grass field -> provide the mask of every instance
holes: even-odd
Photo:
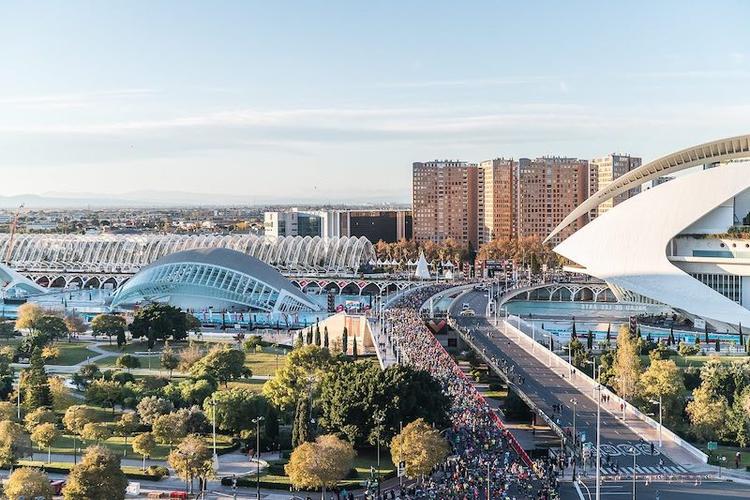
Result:
[[[278,367],[283,366],[287,351],[280,348],[264,347],[262,352],[245,353],[245,365],[252,370],[253,375],[274,375]]]
[[[89,357],[93,357],[98,354],[88,349],[86,343],[78,342],[69,343],[65,341],[60,341],[53,346],[56,347],[60,350],[60,356],[49,362],[46,364],[69,366],[77,364],[84,361]]]
[[[696,445],[705,453],[709,456],[709,463],[716,465],[718,465],[718,461],[717,457],[726,457],[726,461],[720,465],[725,466],[728,468],[735,468],[735,455],[738,450],[741,454],[741,458],[740,467],[743,471],[746,466],[750,466],[750,448],[744,448],[720,445],[717,450],[713,450],[709,451],[704,443],[704,445]]]
[[[242,379],[234,381],[228,383],[228,387],[241,387],[249,389],[254,392],[258,393],[262,392],[262,388],[266,381],[265,380],[249,379]]]
[[[146,352],[148,351],[147,342],[132,341],[121,347],[117,346],[113,339],[113,345],[101,345],[100,347],[104,350],[109,351],[116,355],[120,355],[126,353],[130,354]],[[151,351],[160,352],[164,347],[164,342],[157,342]],[[108,337],[99,337],[100,341],[104,342],[108,342]]]

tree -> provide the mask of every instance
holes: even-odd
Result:
[[[187,434],[187,422],[185,416],[175,412],[157,417],[152,426],[152,431],[154,436],[158,442],[169,445],[170,451],[174,445],[182,440]]]
[[[4,399],[9,396],[13,389],[14,370],[11,364],[13,360],[12,354],[5,355],[7,354],[0,352],[0,399]]]
[[[185,314],[186,328],[187,331],[192,332],[196,334],[200,334],[202,326],[201,321],[197,317],[192,314]]]
[[[92,362],[81,367],[76,374],[72,377],[72,380],[80,390],[87,388],[90,382],[101,377],[102,375],[101,371],[97,365]]]
[[[345,354],[349,353],[348,352],[348,330],[346,326],[343,328],[342,337],[342,352]]]
[[[44,315],[44,310],[38,304],[27,302],[18,307],[17,312],[17,318],[15,326],[16,330],[28,330],[30,331],[35,330],[37,320]]]
[[[316,322],[315,328],[314,341],[315,345],[317,346],[321,346],[321,334],[319,326],[320,325]]]
[[[145,471],[146,465],[145,467],[146,458],[150,456],[156,449],[156,441],[152,433],[148,432],[140,434],[133,438],[132,444],[132,448],[134,452],[141,455],[143,459],[143,470]]]
[[[48,338],[48,339],[55,340],[69,335],[69,330],[63,318],[53,315],[43,315],[35,321],[34,329]]]
[[[262,347],[262,336],[258,335],[252,335],[242,344],[243,350],[247,353],[255,353],[258,347]]]
[[[329,337],[328,330],[327,326],[324,326],[323,343],[323,347],[326,349],[330,348],[329,347]]]
[[[94,336],[103,335],[107,336],[111,346],[112,337],[116,337],[121,333],[124,335],[126,324],[125,318],[121,316],[113,314],[99,314],[91,321],[92,332]]]
[[[94,380],[89,386],[86,392],[86,401],[91,404],[110,407],[114,416],[116,405],[123,403],[127,391],[125,387],[114,381],[102,380]]]
[[[308,330],[306,338],[306,343],[307,345],[311,345],[313,342],[313,331],[312,324]]]
[[[102,499],[115,500],[124,500],[128,481],[120,466],[120,459],[112,451],[102,446],[90,446],[86,451],[80,463],[72,468],[63,491],[63,499],[70,500]]]
[[[263,394],[274,406],[282,411],[288,411],[295,407],[300,397],[307,397],[310,391],[315,391],[318,383],[324,375],[326,370],[338,362],[336,358],[332,357],[330,351],[313,345],[309,345],[293,349],[285,358],[284,365],[275,373],[274,378],[268,381],[263,387]]]
[[[174,353],[174,352],[170,346],[166,345],[162,352],[160,358],[161,366],[169,371],[169,376],[171,380],[173,370],[179,366],[180,359],[178,355]]]
[[[217,346],[195,364],[190,370],[192,376],[198,378],[203,378],[207,377],[212,378],[226,385],[230,381],[245,376],[251,376],[252,374],[249,369],[244,366],[245,357],[243,352],[236,349]]]
[[[257,417],[264,416],[268,413],[268,405],[265,398],[244,387],[236,387],[215,392],[212,398],[206,398],[203,404],[203,408],[209,420],[214,421],[214,409],[212,402],[216,403],[215,412],[216,424],[218,429],[238,435],[244,430],[250,430],[253,426],[252,420]]]
[[[190,435],[185,438],[176,449],[172,450],[168,457],[168,462],[172,466],[179,477],[189,482],[190,486],[190,493],[193,493],[193,479],[199,478],[202,491],[202,485],[208,477],[214,473],[213,466],[212,454],[201,437],[196,435]]]
[[[615,388],[620,396],[629,400],[637,396],[638,382],[641,370],[641,363],[637,353],[637,339],[630,335],[628,325],[622,325],[618,334],[617,341],[617,349],[615,355],[613,370],[616,377],[614,381]]]
[[[363,446],[367,443],[375,445],[379,437],[381,443],[388,443],[399,429],[399,422],[407,422],[422,418],[442,429],[449,425],[448,414],[451,405],[450,400],[442,391],[441,384],[428,373],[403,366],[393,366],[383,371],[377,365],[361,363],[342,363],[330,369],[320,384],[320,394],[316,401],[320,411],[320,424],[327,431],[343,435],[357,447]],[[382,417],[382,422],[377,422],[377,417]]]
[[[93,409],[83,405],[76,405],[68,408],[63,417],[63,423],[66,429],[72,433],[79,434],[85,425],[96,420],[96,414]]]
[[[729,408],[725,396],[716,396],[706,384],[700,384],[702,385],[693,391],[693,400],[687,403],[686,412],[690,419],[692,425],[692,429],[698,439],[706,441],[715,439],[724,423]]]
[[[333,435],[324,435],[317,438],[315,442],[306,442],[297,447],[292,453],[288,462],[285,466],[285,471],[294,487],[307,489],[312,488],[322,488],[325,495],[325,488],[333,488],[339,480],[345,478],[352,466],[356,453],[350,444]]]
[[[300,398],[297,404],[292,431],[292,446],[295,448],[304,443],[312,440],[310,425],[311,424],[310,405],[308,398]]]
[[[22,498],[37,499],[42,498],[46,500],[52,500],[53,496],[53,492],[49,478],[46,473],[38,469],[25,467],[21,467],[14,470],[10,475],[4,485],[3,492],[5,497],[9,499],[17,499]]]
[[[205,354],[203,350],[195,343],[191,342],[187,348],[181,350],[179,354],[180,361],[178,366],[180,370],[185,371],[189,371],[193,365],[199,361]]]
[[[355,336],[353,337],[352,350],[352,355],[355,360],[358,358],[358,354],[357,337]]]
[[[52,407],[52,399],[47,374],[44,365],[40,350],[36,349],[32,354],[30,360],[30,366],[23,371],[21,384],[23,388],[24,402],[26,408],[32,410],[41,407]]]
[[[28,432],[32,432],[36,427],[46,423],[57,424],[57,418],[54,412],[46,408],[38,408],[27,414],[24,418],[25,427]]]
[[[17,410],[16,405],[8,401],[0,401],[0,421],[8,420],[11,421],[17,421]]]
[[[50,362],[56,359],[60,356],[60,351],[59,347],[55,346],[43,346],[41,352],[42,359],[46,362]]]
[[[136,312],[132,323],[129,328],[133,338],[147,337],[152,343],[154,339],[163,341],[168,339],[179,340],[187,338],[187,323],[186,314],[178,308],[162,303],[153,303],[147,305]]]
[[[187,379],[182,381],[176,386],[180,394],[180,398],[185,406],[190,405],[201,404],[207,399],[216,391],[217,385],[214,381],[207,379],[201,379],[195,380]]]
[[[671,421],[680,415],[682,407],[678,403],[679,398],[685,390],[682,374],[673,360],[654,360],[642,375],[640,379],[641,393],[645,398],[656,400],[661,399],[663,408],[666,408],[664,418]]]
[[[32,454],[31,440],[20,425],[14,422],[8,421],[0,421],[0,465],[4,467],[9,467],[15,465],[19,459],[26,457]]]
[[[120,368],[124,368],[128,371],[135,368],[140,368],[141,366],[140,360],[136,357],[129,354],[125,354],[117,358],[115,365]]]
[[[137,412],[142,422],[147,425],[152,425],[159,416],[169,414],[174,410],[174,406],[171,401],[163,398],[159,398],[155,396],[146,396],[137,404]]]
[[[423,475],[429,474],[436,465],[444,461],[448,454],[450,449],[447,442],[440,434],[438,430],[432,428],[421,418],[404,427],[401,433],[394,437],[391,443],[391,455],[394,463],[405,462],[405,472],[408,477],[413,479]]]
[[[80,433],[82,439],[92,441],[99,443],[108,439],[112,436],[112,433],[108,427],[103,424],[92,422],[84,425],[84,426]]]
[[[35,427],[31,434],[31,440],[41,449],[47,448],[48,453],[48,463],[51,463],[51,447],[58,438],[60,434],[55,425],[55,424],[47,422],[48,423],[43,423]]]
[[[79,314],[73,311],[70,312],[66,313],[64,320],[69,334],[68,339],[70,342],[70,334],[74,333],[78,334],[87,332],[87,327],[83,317]]]
[[[125,445],[127,448],[127,441],[129,436],[136,430],[137,430],[140,424],[137,413],[132,412],[128,412],[121,415],[116,424],[116,431],[117,435],[123,437],[125,440]]]

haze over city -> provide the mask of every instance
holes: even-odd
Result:
[[[64,1],[0,4],[0,151],[0,170],[5,180],[1,196],[33,194],[59,198],[90,199],[105,194],[128,200],[132,192],[145,190],[229,196],[228,201],[250,203],[340,200],[383,202],[409,202],[411,162],[447,158],[476,162],[499,156],[518,158],[557,155],[588,158],[613,152],[629,152],[648,160],[705,139],[741,134],[748,117],[747,87],[750,82],[750,36],[746,24],[748,4],[728,1],[719,9],[707,9],[699,2],[630,2],[620,5],[597,2],[540,2],[534,9],[515,2],[401,2],[357,3],[338,1],[289,5],[282,2],[125,2],[114,6],[102,2]]]

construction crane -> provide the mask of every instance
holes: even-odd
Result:
[[[21,209],[24,208],[24,204],[21,204],[16,211],[12,222],[10,228],[10,232],[5,255],[4,259],[4,263],[9,266],[12,253],[13,245],[19,217]]]

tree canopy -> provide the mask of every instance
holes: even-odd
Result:
[[[200,378],[211,378],[225,384],[232,380],[252,375],[251,371],[244,366],[245,358],[245,354],[239,350],[226,347],[217,346],[209,351],[209,352],[191,367],[190,372],[193,377]]]
[[[33,499],[42,498],[46,500],[52,500],[53,496],[53,491],[48,477],[46,473],[38,469],[26,467],[22,467],[14,470],[10,475],[3,488],[4,496],[10,499],[27,498]]]
[[[192,483],[194,478],[200,478],[205,479],[213,474],[213,466],[212,453],[200,436],[196,435],[189,435],[182,440],[177,448],[171,451],[168,457],[168,462],[172,466],[179,477],[190,482],[190,490],[192,493]]]
[[[298,488],[319,488],[323,487],[330,488],[334,487],[339,480],[345,478],[352,466],[356,453],[351,444],[338,438],[334,435],[324,435],[317,438],[315,442],[306,442],[297,447],[291,454],[289,462],[285,466],[285,470],[292,484]]]
[[[102,446],[90,446],[86,451],[80,463],[72,468],[63,491],[64,500],[84,500],[93,499],[124,500],[128,481],[120,466],[120,458],[107,448]]]
[[[151,347],[154,341],[163,341],[168,339],[179,340],[187,338],[187,325],[186,314],[176,307],[161,303],[154,303],[147,305],[136,312],[132,323],[129,328],[133,338],[139,338],[144,337],[148,339]]]
[[[316,391],[319,382],[323,377],[328,368],[339,362],[339,358],[331,356],[330,350],[311,345],[306,345],[293,349],[285,358],[284,365],[277,371],[273,379],[264,384],[263,393],[279,410],[286,411],[295,408],[299,398],[303,396],[307,397],[309,390]]]
[[[269,411],[267,400],[262,396],[244,387],[234,387],[229,389],[218,391],[213,394],[216,405],[216,426],[221,430],[238,435],[244,430],[251,430],[254,425],[251,421],[257,417],[265,417]],[[212,421],[214,417],[213,398],[206,398],[203,403],[203,407],[208,419]]]
[[[422,419],[418,419],[404,427],[402,432],[393,438],[391,445],[391,455],[394,463],[405,462],[407,477],[414,478],[428,474],[439,463],[445,460],[450,450],[448,443],[440,434],[438,430],[433,428]]]

